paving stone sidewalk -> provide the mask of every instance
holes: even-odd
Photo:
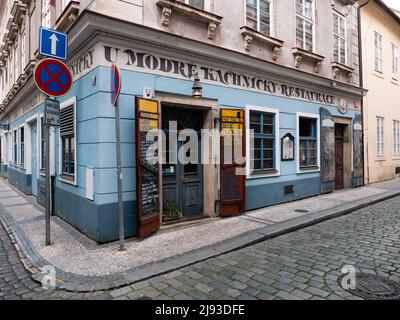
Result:
[[[127,250],[122,253],[118,251],[118,244],[114,243],[103,245],[99,245],[82,235],[68,224],[57,217],[52,217],[51,225],[53,245],[49,247],[44,246],[44,213],[43,208],[34,203],[34,199],[24,195],[0,178],[0,220],[11,237],[21,257],[23,264],[33,274],[33,279],[40,282],[43,276],[39,269],[49,265],[56,267],[58,288],[67,290],[84,292],[105,290],[121,287],[201,261],[258,242],[331,218],[341,215],[400,194],[400,179],[357,189],[348,190],[249,212],[245,216],[226,219],[212,219],[202,220],[193,224],[170,229],[162,230],[152,237],[143,240],[133,239],[127,241]]]

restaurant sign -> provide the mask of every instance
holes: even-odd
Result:
[[[102,49],[104,53],[104,58],[107,63],[115,63],[121,68],[130,70],[156,74],[189,80],[198,74],[200,79],[203,83],[214,84],[254,91],[274,95],[304,100],[322,104],[336,106],[337,102],[335,96],[311,89],[276,81],[262,76],[239,73],[234,71],[212,68],[206,66],[169,58],[137,50],[129,49],[123,49],[104,45]]]

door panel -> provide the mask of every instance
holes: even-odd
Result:
[[[146,140],[147,135],[150,130],[159,128],[159,109],[158,102],[153,100],[148,100],[140,98],[136,98],[136,179],[137,209],[138,235],[141,239],[159,230],[160,226],[161,217],[159,201],[159,167],[158,154],[154,154],[152,159],[147,159],[147,153],[148,149],[153,143]],[[149,160],[154,160],[154,162]]]
[[[221,121],[221,138],[220,149],[221,163],[220,170],[221,174],[220,183],[221,217],[227,217],[240,215],[244,213],[245,209],[245,170],[246,164],[245,159],[246,155],[245,134],[245,114],[243,110],[233,109],[221,109],[220,117]]]
[[[336,131],[335,136],[335,182],[336,190],[343,189],[344,187],[344,162],[343,155],[344,147],[343,149],[344,143],[344,129],[342,126],[338,125],[335,130]]]

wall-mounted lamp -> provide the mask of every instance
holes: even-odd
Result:
[[[199,99],[202,98],[202,92],[203,88],[200,81],[198,74],[196,74],[195,77],[192,89],[192,94],[193,98]]]

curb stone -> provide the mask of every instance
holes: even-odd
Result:
[[[250,246],[263,241],[267,240],[328,220],[345,215],[374,204],[400,196],[400,191],[389,191],[369,198],[342,204],[334,208],[291,219],[244,233],[238,236],[198,249],[182,254],[164,259],[160,261],[149,263],[139,267],[135,267],[109,276],[85,276],[69,273],[55,267],[57,276],[56,289],[82,293],[117,289],[158,276],[189,266],[202,261]],[[0,222],[4,227],[12,242],[24,267],[35,282],[41,283],[44,276],[40,269],[51,264],[43,258],[4,207],[0,203]]]

